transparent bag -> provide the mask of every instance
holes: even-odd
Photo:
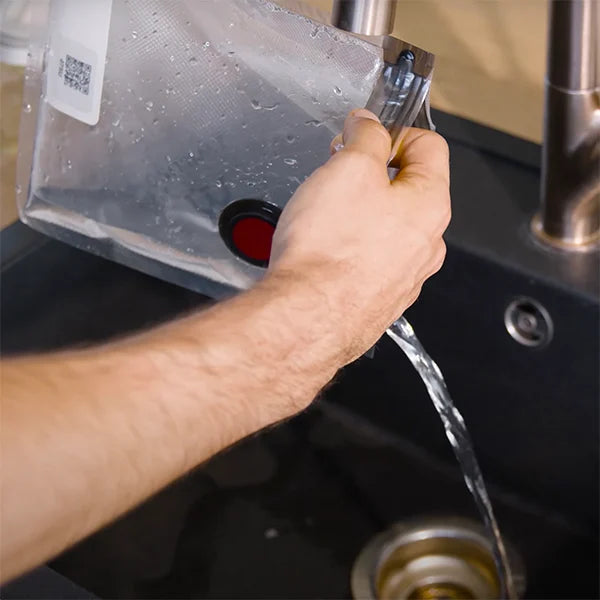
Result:
[[[431,76],[431,65],[417,77],[411,70],[416,58],[397,49],[396,62],[387,62],[382,48],[264,0],[88,0],[84,2],[50,1],[47,40],[30,48],[21,139],[19,210],[24,223],[64,241],[182,285],[218,296],[225,288],[246,288],[262,276],[265,268],[234,253],[220,222],[226,209],[240,200],[251,200],[280,211],[302,181],[327,159],[329,143],[351,108],[368,105],[381,115],[389,128],[413,122],[426,96]],[[98,31],[105,16],[107,32]],[[94,95],[99,102],[94,116]]]

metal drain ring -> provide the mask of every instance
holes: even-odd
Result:
[[[353,566],[351,584],[353,597],[357,600],[415,600],[500,598],[500,584],[494,562],[490,543],[481,524],[464,519],[450,518],[431,520],[417,520],[397,524],[372,539],[358,556]],[[525,588],[524,570],[521,561],[512,548],[507,549],[519,598],[523,595]]]

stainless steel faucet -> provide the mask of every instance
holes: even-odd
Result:
[[[334,0],[332,9],[331,22],[334,26],[361,36],[366,36],[382,46],[385,65],[382,76],[365,107],[377,115],[390,133],[392,140],[392,157],[389,164],[390,168],[396,168],[396,154],[407,125],[415,124],[419,127],[436,130],[429,111],[429,90],[434,63],[434,55],[419,48],[389,35],[393,29],[397,0]]]
[[[533,231],[540,239],[553,246],[571,250],[585,250],[597,248],[600,243],[600,0],[550,0],[550,16],[548,42],[548,61],[545,89],[544,139],[542,159],[541,207],[532,224]],[[358,34],[373,36],[387,36],[393,29],[396,0],[333,0],[332,24],[342,29]]]
[[[597,248],[600,241],[600,3],[596,0],[551,0],[548,42],[548,59],[545,92],[544,139],[542,158],[541,208],[533,223],[533,230],[545,242],[564,249],[583,250]]]
[[[396,0],[334,0],[332,10],[331,21],[333,25],[341,29],[358,34],[372,36],[382,36],[390,34],[393,28],[396,4]]]

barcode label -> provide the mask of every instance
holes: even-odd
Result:
[[[77,2],[70,0],[53,0],[50,22],[50,45],[48,56],[46,95],[47,101],[58,110],[89,125],[95,125],[99,119],[106,56],[112,4],[112,0],[89,0]]]
[[[61,58],[59,62],[59,77],[63,77],[64,84],[88,96],[89,93],[91,74],[91,65],[82,61],[78,60],[72,56],[67,54],[64,60]]]

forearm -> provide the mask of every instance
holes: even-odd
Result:
[[[303,409],[345,360],[338,349],[343,347],[334,337],[336,315],[331,315],[318,291],[293,279],[272,276],[254,290],[208,310],[137,337],[95,349],[6,361],[2,372],[2,578],[8,578],[50,557],[103,525],[221,449],[247,435]]]

